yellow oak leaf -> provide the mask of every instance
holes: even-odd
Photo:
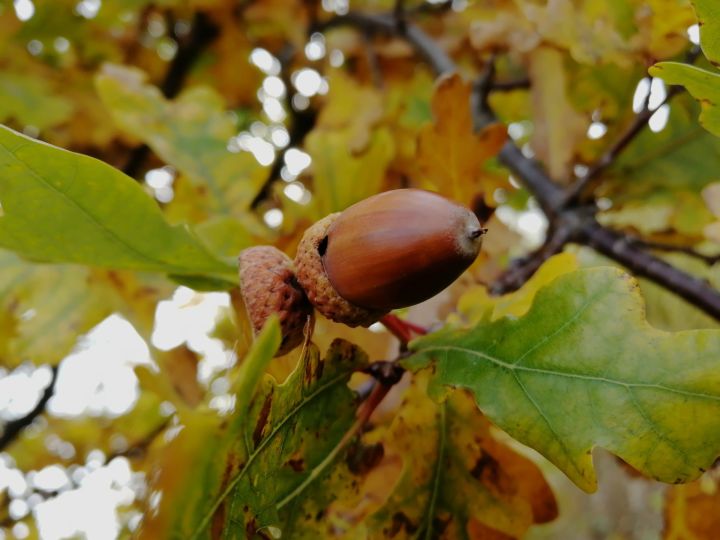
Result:
[[[491,193],[498,185],[498,177],[484,172],[482,168],[484,162],[498,153],[507,138],[505,126],[498,124],[489,125],[478,134],[474,134],[470,106],[471,86],[456,73],[439,80],[432,99],[433,123],[425,126],[419,134],[417,154],[418,167],[422,175],[421,182],[422,186],[448,196],[462,203],[469,205],[476,195]]]

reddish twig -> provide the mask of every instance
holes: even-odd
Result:
[[[427,329],[413,323],[404,320],[393,314],[387,314],[380,319],[380,321],[401,343],[403,350],[407,348],[408,343],[413,339],[413,333],[420,335],[427,334]]]

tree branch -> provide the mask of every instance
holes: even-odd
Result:
[[[369,33],[380,33],[385,35],[401,37],[407,41],[431,68],[437,76],[457,70],[455,64],[445,52],[422,30],[406,21],[404,32],[399,32],[395,19],[392,15],[365,14],[357,12],[349,12],[344,15],[338,15],[319,25],[319,31],[324,31],[335,27],[349,25]]]
[[[32,424],[34,420],[45,412],[46,405],[54,394],[56,380],[57,380],[58,367],[54,365],[51,369],[52,372],[51,381],[45,389],[40,399],[33,409],[24,416],[18,419],[7,422],[4,426],[0,440],[0,453],[12,444],[25,428]]]
[[[660,259],[638,248],[626,235],[605,228],[593,219],[584,226],[581,232],[581,241],[586,244],[628,268],[637,275],[646,277],[688,301],[716,319],[720,320],[720,293],[709,285],[706,281],[688,274],[680,270]]]
[[[554,230],[541,247],[529,255],[512,262],[507,270],[497,279],[492,284],[489,288],[489,292],[493,295],[500,295],[512,292],[522,287],[547,259],[562,251],[563,247],[571,240],[572,230],[564,227],[561,227]]]
[[[655,113],[660,108],[681,91],[682,87],[674,86],[668,90],[666,97],[657,108],[652,109],[646,104],[641,111],[636,114],[632,121],[625,130],[618,138],[593,165],[589,168],[587,172],[567,189],[565,196],[565,204],[569,204],[577,199],[581,198],[583,193],[589,184],[610,166],[624,149],[645,129],[650,119]]]
[[[680,296],[716,319],[720,320],[720,293],[705,282],[672,266],[629,242],[624,234],[605,228],[599,224],[592,213],[595,209],[576,206],[574,199],[568,200],[565,191],[553,181],[535,161],[526,157],[513,141],[508,141],[500,151],[498,158],[505,165],[536,199],[552,226],[559,221],[570,228],[563,242],[576,241],[592,247],[639,275],[646,277]],[[332,18],[323,25],[325,29],[342,25],[354,26],[365,31],[373,31],[404,38],[438,75],[456,71],[456,66],[446,53],[426,34],[417,26],[407,22],[405,33],[399,34],[391,16],[367,15],[351,12],[345,15]],[[555,251],[558,242],[552,242],[550,251]],[[528,279],[532,273],[526,272],[524,278]]]

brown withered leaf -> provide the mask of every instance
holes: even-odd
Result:
[[[485,161],[498,153],[507,138],[505,126],[498,124],[489,125],[476,135],[473,130],[470,106],[471,86],[456,73],[439,79],[432,100],[432,109],[434,122],[425,126],[419,133],[417,155],[418,167],[422,176],[421,182],[424,187],[439,192],[465,204],[469,205],[477,194],[491,194],[496,188],[505,186],[506,179],[484,172],[482,167]]]
[[[395,488],[381,508],[366,520],[370,538],[403,538],[428,537],[448,539],[459,538],[520,538],[532,524],[550,521],[557,516],[556,500],[538,467],[494,437],[490,423],[479,411],[467,393],[453,392],[443,404],[437,404],[426,395],[424,375],[418,375],[409,387],[400,410],[389,427],[378,429],[366,437],[368,443],[383,442],[385,461],[401,460],[403,465],[398,479],[387,477],[387,485],[395,484]]]

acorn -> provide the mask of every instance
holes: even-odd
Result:
[[[238,257],[239,265],[240,290],[247,315],[254,334],[258,333],[272,313],[278,313],[282,337],[281,346],[275,356],[280,356],[288,353],[303,341],[303,329],[307,320],[312,314],[312,308],[304,292],[297,282],[292,261],[288,256],[273,246],[255,246],[242,251]]]
[[[308,229],[300,243],[295,261],[298,281],[317,310],[327,318],[353,326],[368,326],[390,311],[419,303],[439,293],[461,275],[478,256],[485,231],[476,216],[468,209],[435,193],[416,189],[399,189],[378,194],[355,204],[342,212],[328,216]]]

